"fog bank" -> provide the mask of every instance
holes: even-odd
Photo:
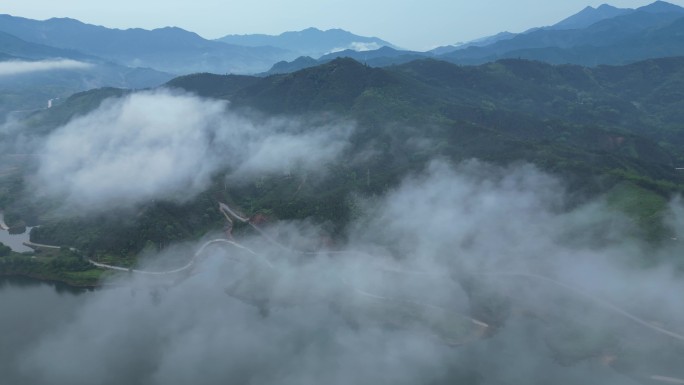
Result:
[[[58,70],[80,70],[92,68],[93,64],[67,59],[59,59],[55,60],[29,61],[0,61],[0,77],[7,76],[11,76],[27,74],[38,72],[44,72]]]
[[[63,199],[66,204],[77,208],[100,211],[120,207],[129,207],[156,199],[186,201],[207,188],[213,177],[221,170],[236,178],[252,175],[298,171],[310,172],[321,170],[344,150],[353,125],[346,122],[321,124],[304,120],[272,119],[254,119],[228,110],[226,102],[199,98],[191,95],[162,90],[135,93],[124,98],[107,100],[96,110],[84,116],[76,118],[48,135],[43,145],[39,147],[39,166],[33,182],[34,189],[47,197]]]
[[[15,358],[5,363],[13,383],[91,384],[213,384],[236,383],[265,384],[490,384],[513,383],[536,384],[631,384],[655,375],[683,378],[684,343],[638,323],[608,307],[606,303],[680,334],[684,318],[683,285],[679,273],[667,262],[648,268],[633,262],[653,257],[648,252],[676,260],[684,250],[675,240],[655,252],[625,235],[630,231],[629,221],[600,200],[568,210],[563,183],[529,165],[500,168],[473,161],[457,165],[435,162],[382,197],[358,202],[365,212],[348,228],[348,241],[333,248],[350,252],[298,253],[296,248],[311,251],[312,239],[325,232],[306,222],[274,222],[263,229],[281,244],[275,244],[253,231],[235,240],[261,257],[229,245],[208,248],[191,275],[167,280],[126,274],[113,281],[119,288],[91,293],[69,322],[57,324],[48,333],[17,342]],[[168,249],[146,263],[163,267],[165,261],[187,261],[203,242]],[[670,217],[675,232],[681,237],[683,214],[681,202],[673,202]],[[173,190],[179,182],[170,176],[159,183]],[[489,325],[485,330],[469,321],[470,317]],[[3,330],[12,330],[14,320],[0,325]],[[180,134],[186,140],[194,134]]]

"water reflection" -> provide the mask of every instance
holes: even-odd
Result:
[[[30,232],[33,227],[27,227],[25,232],[20,234],[11,234],[6,230],[0,230],[0,242],[10,247],[13,251],[18,252],[30,252],[34,250],[24,245],[23,242],[29,242]],[[0,223],[4,223],[2,213],[0,213]]]
[[[49,336],[59,332],[63,327],[73,320],[78,311],[90,297],[86,290],[71,288],[65,285],[42,282],[25,278],[11,277],[0,277],[0,335],[0,384],[32,384],[37,383],[30,375],[31,371],[22,369],[20,362],[21,356],[36,344]]]
[[[18,252],[30,252],[34,250],[24,245],[23,242],[28,242],[31,228],[27,228],[25,232],[21,234],[9,234],[7,230],[0,231],[0,242],[10,247],[13,251]]]
[[[39,288],[41,290],[48,290],[53,291],[58,294],[79,295],[95,289],[91,288],[85,288],[75,287],[59,282],[51,282],[24,277],[16,276],[10,276],[6,277],[0,276],[0,298],[1,298],[3,290],[18,290]]]

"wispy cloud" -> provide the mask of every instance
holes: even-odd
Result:
[[[378,43],[374,42],[353,42],[349,44],[349,48],[356,51],[365,51],[376,50],[382,47]]]
[[[378,43],[374,42],[353,42],[348,45],[343,47],[337,47],[332,49],[327,53],[334,53],[349,50],[359,51],[359,52],[376,50],[382,47]]]
[[[0,76],[8,76],[25,74],[37,72],[42,72],[58,70],[80,70],[92,68],[93,64],[67,59],[60,59],[58,60],[30,61],[6,61],[0,62]]]
[[[221,170],[237,178],[262,173],[287,172],[292,169],[308,171],[319,169],[332,160],[345,148],[352,126],[346,123],[320,125],[302,120],[286,119],[253,119],[227,110],[227,103],[163,90],[136,93],[121,99],[109,100],[92,113],[74,120],[50,134],[40,150],[39,167],[34,180],[35,189],[49,196],[65,198],[67,204],[84,208],[101,209],[134,205],[155,199],[189,200],[207,187],[212,177]]]
[[[349,227],[347,241],[336,248],[358,251],[350,254],[300,254],[294,251],[326,233],[310,223],[290,222],[273,223],[264,230],[284,243],[284,248],[255,233],[243,232],[236,240],[271,261],[272,267],[264,267],[255,256],[229,244],[208,248],[191,276],[171,282],[127,275],[114,283],[120,288],[90,293],[58,320],[42,317],[31,321],[44,324],[45,333],[5,334],[1,337],[15,341],[0,364],[9,366],[6,376],[16,383],[90,384],[95,377],[102,383],[187,384],[249,383],[254,384],[407,384],[500,383],[623,384],[654,376],[681,377],[681,342],[654,330],[652,326],[677,330],[684,318],[683,285],[669,262],[648,269],[633,262],[658,255],[675,259],[683,254],[681,243],[675,241],[655,251],[627,238],[627,220],[599,200],[568,209],[562,182],[528,165],[501,168],[474,161],[455,166],[436,161],[383,196],[362,203],[364,214]],[[21,314],[41,313],[52,304],[48,294],[14,298]],[[157,255],[158,263],[187,260],[200,245],[179,245]],[[0,318],[2,330],[19,330],[27,321],[11,314]],[[684,212],[676,201],[670,216],[680,236]],[[469,316],[490,324],[486,336],[470,323],[461,322]],[[612,305],[650,321],[644,326],[612,309]],[[258,311],[265,305],[271,312]]]

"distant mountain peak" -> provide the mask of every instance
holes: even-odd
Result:
[[[668,2],[660,0],[658,0],[650,4],[637,8],[637,12],[638,11],[653,13],[664,13],[669,12],[684,13],[684,8]]]
[[[634,11],[631,9],[627,9],[617,8],[607,4],[603,4],[596,8],[589,6],[586,7],[579,12],[565,19],[550,27],[550,29],[564,30],[565,29],[576,29],[585,28],[600,21],[632,12]]]
[[[358,50],[364,50],[375,49],[384,46],[393,46],[392,44],[375,37],[360,36],[339,28],[323,30],[314,27],[310,27],[299,31],[289,31],[276,35],[255,34],[249,35],[228,35],[216,40],[225,43],[252,47],[263,46],[270,46],[288,50],[303,56],[319,57],[328,53],[349,49]]]
[[[269,68],[275,61],[291,59],[297,56],[281,49],[270,47],[236,47],[204,39],[197,34],[178,27],[171,26],[150,30],[139,28],[115,29],[84,23],[70,18],[55,18],[43,21],[6,16],[0,16],[0,30],[29,43],[38,44],[62,50],[75,50],[91,57],[95,56],[105,60],[132,67],[149,67],[172,73],[207,72],[258,72]],[[23,55],[32,58],[46,49],[34,48],[33,56]]]

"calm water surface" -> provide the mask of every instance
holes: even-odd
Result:
[[[30,226],[24,233],[20,234],[16,234],[12,235],[6,230],[0,230],[0,242],[10,247],[13,251],[18,252],[29,252],[34,250],[24,245],[23,246],[23,242],[28,242],[31,229]],[[3,216],[0,212],[0,223],[4,223]]]
[[[15,362],[28,350],[32,348],[41,338],[57,331],[76,316],[77,310],[92,293],[86,290],[71,288],[65,285],[45,283],[25,278],[5,277],[0,277],[0,384],[27,384],[31,382],[21,373],[27,373]]]

